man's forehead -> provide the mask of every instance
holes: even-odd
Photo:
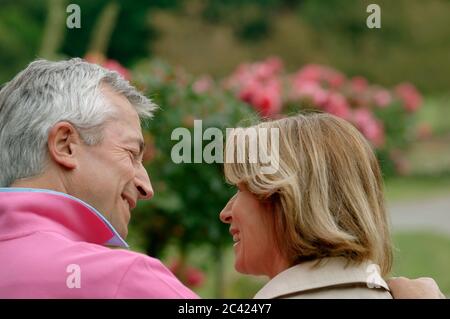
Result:
[[[130,102],[124,95],[117,92],[108,84],[102,84],[100,88],[102,94],[106,101],[110,106],[115,108],[120,114],[121,112],[121,117],[126,114],[135,120],[140,120],[136,110]]]
[[[133,144],[138,145],[141,151],[144,147],[144,142],[139,117],[135,109],[131,104],[126,97],[114,91],[110,85],[106,84],[102,84],[101,88],[102,92],[105,97],[108,104],[115,109],[115,115],[110,120],[108,124],[108,128],[114,138],[120,142],[128,145]]]
[[[138,114],[135,108],[129,101],[126,97],[114,91],[111,87],[107,85],[103,85],[102,92],[108,106],[114,109],[114,114],[112,119],[111,119],[113,123],[118,123],[123,122],[131,126],[136,130],[141,130],[140,123],[140,119]]]

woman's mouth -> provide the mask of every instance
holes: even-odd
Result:
[[[240,235],[239,231],[233,228],[230,229],[230,233],[232,236],[233,242],[234,242],[233,246],[236,246],[240,241]]]

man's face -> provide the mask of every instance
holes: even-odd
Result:
[[[104,86],[102,90],[107,102],[116,108],[116,115],[114,119],[106,123],[103,132],[103,140],[99,144],[91,146],[83,145],[79,160],[78,174],[73,175],[74,181],[72,181],[77,187],[74,195],[90,204],[102,213],[124,239],[127,235],[130,216],[130,210],[134,208],[138,199],[150,199],[153,195],[153,191],[149,177],[142,163],[143,150],[144,146],[139,117],[134,108],[126,98],[114,92],[108,86]]]

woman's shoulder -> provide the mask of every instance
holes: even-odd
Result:
[[[329,287],[321,289],[297,292],[290,295],[281,296],[280,298],[287,299],[391,299],[393,298],[389,291],[382,288],[371,288],[360,286],[350,286],[346,287]]]
[[[389,292],[389,287],[380,275],[379,267],[371,262],[353,263],[344,258],[337,257],[335,258],[325,258],[317,261],[305,262],[294,266],[282,272],[270,280],[255,296],[255,298],[366,298],[392,298]]]

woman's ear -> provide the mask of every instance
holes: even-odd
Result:
[[[62,121],[53,126],[49,133],[47,144],[50,157],[54,162],[67,169],[75,169],[78,165],[78,147],[82,142],[80,137],[78,133],[72,124],[66,121]]]

